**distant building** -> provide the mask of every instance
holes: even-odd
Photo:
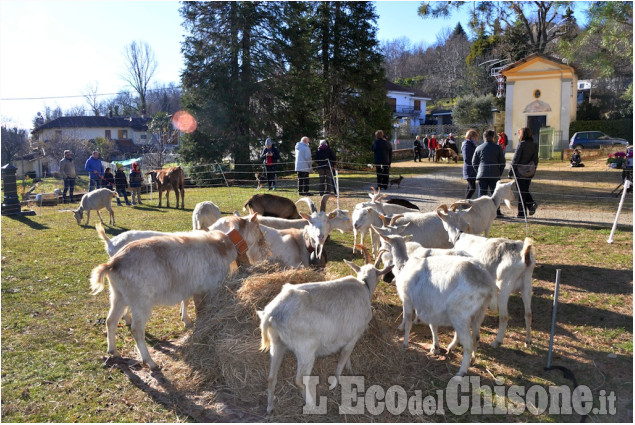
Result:
[[[404,87],[394,83],[387,81],[386,86],[388,103],[392,111],[394,120],[399,120],[401,124],[406,124],[406,120],[411,127],[422,125],[425,123],[426,113],[426,102],[432,99],[425,95],[421,90]]]
[[[558,59],[538,54],[533,54],[505,67],[502,72],[506,79],[505,133],[509,135],[514,147],[518,144],[517,138],[512,137],[520,127],[527,127],[531,129],[536,141],[542,127],[551,127],[558,136],[559,140],[554,140],[554,146],[557,150],[567,146],[570,123],[576,120],[578,92],[578,80],[574,68]]]

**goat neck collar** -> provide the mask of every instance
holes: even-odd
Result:
[[[456,237],[454,238],[453,245],[455,245],[457,243],[459,239],[464,233],[463,231],[459,230],[459,232],[458,232]]]
[[[239,255],[241,255],[245,253],[248,249],[248,245],[247,244],[240,234],[236,229],[232,229],[231,231],[227,233],[227,235],[235,246],[237,250]]]

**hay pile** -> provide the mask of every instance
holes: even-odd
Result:
[[[179,381],[184,381],[183,389],[194,394],[222,394],[223,401],[250,415],[263,416],[266,408],[267,380],[270,358],[269,353],[259,351],[261,337],[256,310],[262,310],[280,291],[283,284],[325,280],[332,278],[321,272],[307,269],[295,270],[281,270],[273,266],[259,265],[238,273],[227,281],[224,287],[220,289],[207,312],[195,321],[195,327],[189,338],[183,340],[183,361],[181,366],[173,365],[181,371]],[[402,385],[411,395],[416,388],[426,394],[444,386],[456,365],[429,360],[422,347],[417,346],[417,341],[429,341],[429,332],[423,333],[419,326],[420,337],[411,336],[412,348],[401,350],[401,333],[395,330],[400,321],[401,307],[395,300],[395,289],[382,283],[377,289],[373,298],[374,316],[367,330],[356,346],[351,358],[354,373],[366,377],[366,386],[379,385],[386,389],[393,385]],[[318,396],[328,396],[328,415],[302,415],[302,407],[304,402],[300,392],[293,383],[296,367],[295,357],[290,353],[285,356],[278,378],[273,421],[313,422],[372,421],[417,420],[406,411],[401,417],[394,417],[387,412],[379,416],[341,416],[338,412],[341,396],[339,387],[328,392],[328,377],[334,373],[339,354],[316,359],[313,374],[319,376]]]

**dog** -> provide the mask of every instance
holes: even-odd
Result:
[[[400,175],[399,178],[391,179],[389,185],[389,187],[392,187],[392,185],[397,185],[399,189],[400,187],[400,185],[403,179],[404,179],[403,176]]]
[[[450,158],[454,160],[455,163],[459,162],[458,161],[458,157],[457,153],[453,150],[448,148],[440,148],[442,149],[437,149],[435,153],[435,162],[439,163],[442,158],[447,158],[449,163]]]
[[[263,180],[260,175],[259,173],[255,173],[255,177],[257,185],[257,190],[261,189],[263,185]]]

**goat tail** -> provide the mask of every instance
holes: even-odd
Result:
[[[261,330],[261,342],[260,351],[266,351],[270,348],[271,342],[269,334],[269,330],[271,318],[265,311],[256,311],[261,320],[260,328]]]
[[[534,264],[535,264],[534,239],[527,237],[525,237],[523,248],[521,252],[522,258],[528,268]]]
[[[94,268],[91,274],[91,285],[92,295],[96,295],[103,290],[105,286],[104,279],[109,273],[112,269],[112,263],[108,262],[100,265]]]
[[[106,234],[102,224],[98,221],[96,225],[96,230],[98,235],[104,242],[106,247],[106,251],[111,255],[110,253],[113,251],[114,247],[111,240],[108,238]]]

